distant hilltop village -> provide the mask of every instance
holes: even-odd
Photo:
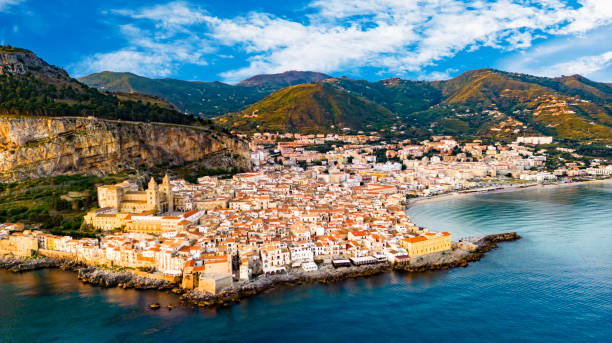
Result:
[[[226,178],[203,176],[193,183],[166,175],[159,185],[152,177],[143,190],[136,181],[129,179],[114,185],[102,185],[97,188],[99,208],[89,211],[84,218],[85,226],[103,231],[100,238],[77,239],[29,230],[16,224],[6,224],[0,227],[0,252],[28,256],[34,253],[78,260],[86,264],[118,266],[146,272],[152,277],[180,280],[181,287],[215,294],[237,282],[249,281],[254,275],[293,272],[311,272],[323,268],[382,263],[412,263],[425,255],[438,254],[452,249],[451,236],[448,232],[431,232],[412,223],[405,213],[405,206],[411,198],[450,193],[487,191],[513,187],[528,187],[542,183],[612,176],[612,166],[600,161],[592,161],[588,164],[570,160],[552,171],[546,171],[547,157],[553,152],[579,158],[575,151],[566,148],[538,149],[539,145],[551,143],[552,137],[519,137],[516,142],[506,145],[484,143],[480,140],[461,143],[451,136],[434,136],[422,142],[402,141],[387,143],[375,135],[339,135],[255,134],[250,139],[251,157],[255,171]]]

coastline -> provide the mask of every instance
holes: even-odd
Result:
[[[462,192],[455,192],[436,195],[429,197],[422,197],[410,199],[406,205],[406,209],[422,204],[446,201],[477,195],[498,193],[507,192],[513,192],[526,190],[558,188],[575,186],[589,184],[612,183],[612,178],[605,179],[601,179],[574,182],[545,184],[512,185],[510,186],[491,189],[492,188],[473,189]]]
[[[32,258],[21,258],[8,255],[0,256],[0,269],[18,273],[40,269],[53,268],[75,272],[77,279],[92,286],[130,288],[141,290],[150,290],[169,291],[181,295],[179,300],[185,304],[208,308],[213,307],[226,306],[244,299],[275,288],[292,286],[315,282],[325,284],[353,278],[372,276],[393,271],[412,273],[441,270],[467,266],[471,262],[480,260],[487,252],[498,247],[497,243],[516,240],[522,238],[515,232],[493,234],[458,242],[452,242],[451,250],[415,257],[401,263],[393,263],[385,262],[372,265],[356,266],[335,269],[327,266],[315,272],[292,271],[284,274],[267,276],[262,276],[246,282],[239,282],[215,295],[200,292],[196,290],[189,291],[181,289],[175,283],[139,275],[130,271],[115,271],[98,267],[86,266],[74,261],[46,257]]]
[[[316,282],[326,284],[353,278],[372,276],[392,271],[414,273],[443,270],[461,267],[467,267],[469,263],[480,260],[486,253],[498,247],[497,243],[517,240],[521,238],[516,232],[506,232],[508,233],[493,234],[453,243],[450,251],[439,252],[412,258],[406,262],[392,264],[388,262],[356,267],[357,266],[335,269],[324,269],[314,272],[301,272],[262,277],[245,283],[239,283],[217,295],[213,295],[202,293],[196,290],[184,293],[181,297],[183,302],[205,308],[221,307],[240,302],[241,300],[275,288]]]
[[[200,292],[196,290],[185,290],[178,288],[178,282],[167,282],[132,271],[120,270],[112,270],[102,267],[84,265],[75,261],[41,256],[33,258],[22,258],[9,255],[0,256],[0,268],[13,272],[21,272],[47,268],[54,268],[76,272],[77,279],[92,286],[131,288],[141,290],[150,290],[171,291],[179,295],[182,303],[206,308],[211,307],[226,306],[257,294],[277,288],[317,282],[323,284],[354,278],[371,276],[393,271],[402,272],[426,272],[467,266],[471,262],[480,260],[487,252],[498,247],[496,243],[521,239],[514,231],[508,233],[494,234],[452,243],[451,250],[412,258],[407,262],[394,264],[387,262],[371,265],[334,269],[329,266],[324,266],[316,272],[291,271],[280,275],[262,276],[246,282],[239,282],[215,295]],[[612,179],[594,180],[555,184],[514,185],[507,187],[470,190],[465,193],[448,193],[426,198],[414,198],[407,204],[406,209],[421,204],[451,200],[473,195],[536,189],[544,189],[573,186],[596,183],[611,183]]]

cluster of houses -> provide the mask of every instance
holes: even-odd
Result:
[[[85,263],[118,266],[153,272],[172,277],[183,277],[183,287],[199,287],[213,293],[237,279],[248,280],[253,273],[278,273],[293,269],[313,271],[337,258],[374,258],[378,261],[400,261],[426,254],[450,249],[450,235],[446,233],[433,233],[415,226],[404,213],[405,197],[396,186],[358,175],[349,175],[336,181],[319,177],[324,171],[272,166],[256,172],[239,174],[228,180],[221,180],[214,177],[202,177],[197,185],[165,177],[161,187],[152,179],[144,191],[131,181],[102,186],[98,190],[100,208],[87,213],[86,224],[105,231],[101,239],[76,239],[35,231],[16,232],[0,243],[0,250],[25,255],[37,252],[47,254],[51,252],[61,253],[61,257],[77,259]],[[190,210],[186,212],[176,209],[176,199],[188,200]]]
[[[482,180],[498,180],[500,176],[534,182],[556,179],[560,174],[541,171],[547,157],[518,142],[508,145],[486,145],[479,141],[460,145],[452,137],[438,136],[416,145],[408,140],[388,145],[375,136],[299,135],[261,134],[252,138],[254,172],[236,174],[228,180],[204,175],[195,184],[165,176],[159,185],[152,177],[144,186],[136,179],[98,187],[98,208],[86,213],[84,224],[103,231],[101,239],[86,238],[78,239],[29,230],[9,224],[0,227],[0,252],[27,256],[36,253],[77,259],[83,263],[124,267],[164,277],[181,279],[181,286],[215,293],[237,280],[249,280],[253,274],[280,273],[292,270],[311,272],[325,266],[357,265],[382,262],[407,262],[420,256],[451,249],[450,233],[430,232],[413,224],[405,213],[406,197],[431,195],[482,186]],[[592,175],[612,175],[612,166],[599,166],[581,170]],[[308,145],[341,142],[325,153],[307,149]],[[530,144],[547,144],[551,141],[544,136],[518,140]],[[381,151],[386,161],[380,163]]]

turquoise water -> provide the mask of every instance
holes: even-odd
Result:
[[[314,284],[276,290],[246,300],[236,305],[214,311],[207,311],[183,307],[153,311],[146,307],[157,300],[163,305],[177,303],[177,298],[171,294],[91,287],[78,282],[73,273],[51,270],[14,274],[0,271],[0,342],[267,342],[271,341],[316,342],[372,341],[383,342],[491,342],[537,341],[542,342],[612,342],[612,186],[590,185],[546,190],[537,190],[492,194],[422,205],[409,209],[408,213],[417,224],[436,230],[446,230],[458,237],[517,230],[524,238],[516,242],[504,243],[481,260],[465,268],[422,274],[391,273],[375,277],[351,280],[330,285]]]

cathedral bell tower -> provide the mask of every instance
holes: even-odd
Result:
[[[156,210],[162,213],[162,209],[160,207],[161,203],[160,194],[158,186],[153,177],[149,180],[147,191],[146,189],[147,205],[147,210]]]
[[[168,210],[170,212],[174,211],[174,207],[172,187],[170,184],[168,175],[166,174],[163,179],[161,188],[160,189],[161,192],[164,193],[167,204]]]

